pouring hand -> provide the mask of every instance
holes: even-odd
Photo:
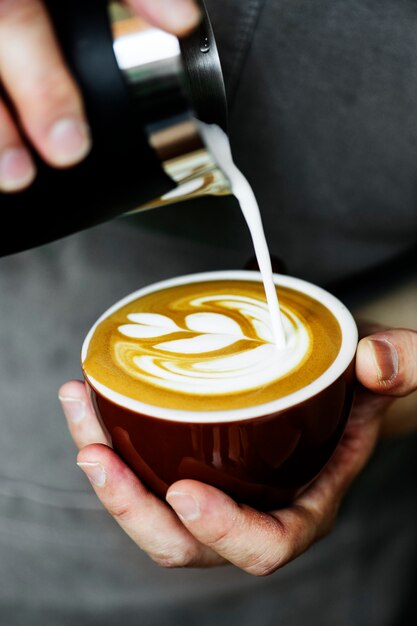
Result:
[[[65,63],[54,34],[50,19],[41,0],[0,0],[0,81],[7,95],[7,100],[0,95],[0,191],[7,192],[18,191],[30,185],[36,175],[34,162],[26,146],[28,142],[32,144],[42,158],[50,165],[63,168],[75,165],[87,155],[91,147],[91,139],[80,92]],[[129,0],[125,2],[151,23],[178,35],[182,35],[189,31],[199,22],[199,11],[194,0]]]
[[[259,576],[270,574],[294,559],[331,530],[343,496],[369,459],[379,436],[384,412],[395,397],[408,395],[417,389],[417,332],[404,330],[379,331],[362,340],[358,348],[356,371],[361,387],[344,436],[338,448],[322,474],[290,507],[268,513],[261,513],[247,506],[238,504],[217,489],[191,480],[183,480],[170,487],[167,497],[170,507],[151,494],[112,450],[95,416],[82,383],[70,382],[61,388],[60,393],[72,436],[79,449],[78,462],[89,478],[101,502],[129,536],[155,561],[164,567],[203,567],[225,563],[232,563],[248,573]]]

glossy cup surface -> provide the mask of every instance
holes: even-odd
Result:
[[[110,437],[115,450],[150,489],[163,498],[169,486],[180,479],[189,478],[205,482],[221,489],[237,500],[265,510],[284,505],[291,501],[314,480],[329,460],[342,436],[351,407],[354,393],[354,359],[357,342],[357,329],[352,317],[342,303],[316,286],[290,277],[275,275],[276,284],[287,286],[312,296],[327,306],[339,322],[342,332],[342,345],[338,357],[326,372],[311,384],[295,393],[268,404],[236,410],[207,412],[177,411],[143,404],[111,391],[84,373],[98,417]],[[134,293],[112,307],[97,322],[88,334],[83,346],[82,357],[84,361],[91,337],[97,324],[126,303],[149,292],[180,284],[211,280],[259,280],[259,275],[253,272],[234,272],[228,271],[194,275],[165,281]]]

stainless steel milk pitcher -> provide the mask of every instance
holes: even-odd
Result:
[[[84,161],[73,168],[62,170],[50,167],[33,154],[39,172],[35,181],[27,190],[13,194],[0,193],[0,213],[4,221],[0,231],[0,256],[16,252],[54,240],[128,212],[145,209],[200,195],[229,193],[228,183],[201,139],[196,120],[217,124],[226,130],[227,110],[225,91],[218,52],[206,8],[202,1],[203,21],[196,31],[182,40],[149,25],[126,9],[121,3],[100,0],[46,0],[65,58],[82,91],[93,140],[93,149]]]

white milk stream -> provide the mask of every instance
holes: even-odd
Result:
[[[200,130],[207,146],[230,183],[231,189],[238,201],[243,214],[249,228],[263,282],[270,314],[272,331],[277,349],[283,350],[286,346],[286,338],[276,289],[273,278],[273,274],[270,256],[262,222],[259,206],[250,184],[234,163],[229,140],[225,132],[218,125],[210,125],[199,122]]]

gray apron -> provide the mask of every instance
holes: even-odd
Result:
[[[142,626],[236,624],[242,626],[288,624],[292,626],[398,626],[406,623],[414,606],[417,502],[415,486],[417,437],[400,438],[383,443],[345,501],[336,530],[306,554],[268,579],[255,579],[230,566],[212,570],[164,570],[153,564],[125,535],[101,507],[84,476],[75,466],[75,451],[57,400],[57,389],[66,379],[80,376],[79,351],[83,337],[99,313],[122,296],[146,284],[175,275],[207,270],[243,267],[253,253],[243,220],[233,202],[212,200],[118,221],[33,251],[0,260],[0,626],[137,625]],[[326,0],[316,4],[308,0],[210,0],[218,33],[231,104],[231,134],[236,158],[252,182],[259,197],[272,252],[285,259],[291,273],[325,284],[338,281],[398,256],[416,242],[417,94],[417,12],[411,0],[399,3],[382,0]]]

